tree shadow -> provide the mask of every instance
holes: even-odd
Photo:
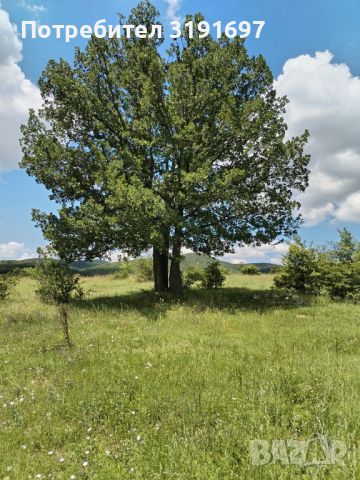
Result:
[[[239,310],[263,312],[276,308],[289,309],[308,304],[312,299],[273,290],[259,290],[236,287],[227,287],[216,289],[206,289],[196,288],[185,290],[181,298],[175,298],[169,294],[158,294],[151,290],[143,290],[128,294],[90,298],[85,298],[76,302],[76,306],[81,309],[91,310],[125,312],[134,310],[152,320],[156,320],[168,310],[177,305],[187,306],[193,308],[195,312],[210,310],[219,310],[234,314]]]

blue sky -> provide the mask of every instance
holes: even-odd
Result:
[[[219,1],[157,0],[156,4],[166,25],[170,16],[176,14],[182,17],[187,13],[201,11],[209,22],[221,21],[266,20],[260,40],[250,38],[246,44],[251,54],[263,54],[274,74],[279,93],[288,95],[291,107],[287,118],[291,135],[299,133],[308,127],[312,136],[308,152],[312,154],[312,174],[309,191],[302,200],[305,223],[300,232],[304,238],[319,243],[336,238],[336,228],[346,226],[360,239],[360,143],[358,129],[360,122],[359,106],[360,100],[360,4],[358,0],[228,0]],[[1,0],[0,39],[8,39],[0,42],[0,147],[0,258],[21,258],[32,254],[38,246],[44,243],[41,234],[31,223],[31,211],[33,207],[48,211],[55,208],[49,201],[45,189],[15,167],[21,156],[17,144],[19,136],[18,125],[26,119],[26,107],[38,104],[37,79],[50,58],[64,57],[71,61],[75,45],[84,45],[86,41],[79,38],[67,44],[63,39],[22,39],[22,58],[20,54],[21,45],[10,27],[5,11],[9,14],[10,22],[17,25],[21,32],[21,21],[36,19],[43,24],[93,24],[100,19],[106,19],[108,24],[116,24],[117,11],[126,14],[138,2],[106,0],[101,2],[85,0]],[[259,249],[238,249],[234,258],[238,261],[252,261],[276,260],[285,251],[283,246],[273,250],[265,246]]]

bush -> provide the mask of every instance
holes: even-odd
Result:
[[[344,229],[339,231],[340,237],[339,242],[333,243],[331,249],[321,251],[307,247],[298,240],[296,244],[290,246],[288,254],[284,257],[283,267],[279,275],[274,279],[276,287],[281,288],[285,288],[296,291],[303,294],[318,294],[322,291],[327,292],[332,299],[360,301],[360,247],[348,230]]]
[[[270,267],[268,273],[272,274],[276,274],[280,272],[282,269],[281,265],[274,265]]]
[[[36,276],[38,283],[38,288],[36,292],[45,303],[54,303],[57,305],[64,304],[68,304],[72,298],[83,298],[84,293],[79,284],[80,276],[72,272],[68,264],[62,262],[57,260],[46,258],[43,262],[39,263],[36,268]]]
[[[289,250],[283,261],[283,267],[278,275],[274,279],[275,286],[278,288],[282,288],[297,292],[306,295],[316,295],[320,293],[322,285],[322,273],[319,264],[319,257],[316,249],[308,247],[299,241],[298,239],[296,244],[290,245]]]
[[[359,245],[354,239],[349,231],[344,229],[340,232],[340,240],[334,244],[333,249],[327,254],[326,261],[322,263],[322,267],[324,280],[324,285],[326,290],[332,299],[347,299],[353,301],[359,301],[360,297],[360,250]]]
[[[35,279],[37,278],[36,267],[26,267],[22,269],[21,270],[21,275],[28,278]]]
[[[259,275],[261,272],[259,268],[255,265],[250,264],[243,266],[241,269],[241,273],[248,275]]]
[[[355,262],[351,264],[332,262],[324,274],[325,280],[324,282],[326,290],[332,299],[346,299],[357,298],[360,293],[360,262]]]
[[[116,279],[125,279],[129,277],[130,275],[130,269],[129,262],[120,262],[118,266],[118,271],[115,273],[113,278]]]
[[[340,237],[339,241],[333,244],[333,249],[330,253],[331,257],[336,261],[345,264],[351,264],[359,257],[359,253],[360,249],[359,244],[345,227],[343,230],[338,230]]]
[[[140,258],[137,263],[138,269],[138,279],[141,281],[149,281],[153,280],[153,263],[151,258]]]
[[[44,261],[39,263],[36,268],[38,287],[36,292],[45,303],[53,303],[58,307],[65,340],[68,346],[71,347],[69,331],[69,313],[66,305],[74,298],[83,298],[84,292],[79,283],[80,276],[72,272],[68,264],[48,257],[46,253],[43,253],[44,257]]]
[[[0,300],[5,300],[10,294],[12,290],[16,285],[19,279],[19,274],[15,271],[4,274],[0,274]]]
[[[204,273],[204,270],[199,267],[195,265],[191,265],[186,269],[184,277],[184,283],[186,287],[189,287],[197,283],[202,282]]]
[[[205,288],[218,288],[223,286],[226,277],[220,266],[219,262],[215,260],[210,263],[205,267],[202,280],[202,286]]]

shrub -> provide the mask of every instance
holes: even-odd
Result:
[[[4,274],[0,274],[0,300],[3,300],[7,298],[10,294],[12,290],[16,285],[18,281],[19,277],[19,273],[15,271]]]
[[[250,264],[243,266],[241,269],[241,273],[248,275],[259,275],[261,272],[259,268],[255,265]]]
[[[202,280],[202,286],[205,288],[218,288],[223,286],[226,277],[220,266],[219,262],[215,260],[210,263],[205,267]]]
[[[321,251],[307,247],[298,240],[296,244],[290,246],[288,254],[284,257],[283,267],[280,273],[275,279],[275,285],[279,288],[285,288],[296,291],[303,294],[318,294],[324,289],[332,299],[346,299],[354,301],[359,301],[360,297],[360,247],[348,230],[344,229],[339,231],[340,237],[339,242],[333,243],[331,249]]]
[[[138,269],[138,279],[141,281],[149,281],[153,280],[153,263],[151,258],[140,258],[137,263]]]
[[[195,265],[191,265],[186,269],[184,277],[184,283],[186,287],[189,287],[197,283],[202,282],[204,273],[204,270],[199,267]]]
[[[125,279],[129,277],[130,275],[130,269],[129,262],[120,262],[118,266],[118,271],[115,273],[113,278],[116,279]]]
[[[269,268],[269,272],[268,273],[272,274],[276,274],[280,272],[282,268],[281,265],[274,265]]]
[[[68,264],[48,257],[44,252],[44,261],[39,263],[36,268],[38,285],[36,292],[45,303],[53,303],[58,307],[65,340],[68,346],[71,347],[69,331],[69,313],[66,305],[74,298],[83,298],[84,292],[79,283],[80,279],[79,275],[72,272]]]
[[[346,264],[350,264],[354,262],[359,253],[359,244],[348,230],[345,228],[338,231],[340,237],[339,241],[333,244],[333,249],[331,252],[331,256],[335,261]]]
[[[21,274],[22,276],[30,278],[35,279],[37,278],[36,269],[36,267],[26,267],[22,269],[21,270]]]
[[[57,260],[47,258],[44,262],[39,263],[36,269],[37,274],[36,275],[38,282],[38,288],[36,292],[45,303],[54,303],[57,305],[64,304],[68,304],[72,298],[80,298],[85,294],[79,284],[80,276],[71,271],[68,264],[62,262]]]
[[[325,288],[332,299],[346,299],[354,301],[359,301],[360,297],[360,250],[359,245],[354,239],[350,232],[344,229],[340,232],[340,238],[338,242],[333,245],[333,249],[327,255],[327,261],[322,263],[322,266]]]
[[[326,281],[324,281],[326,290],[332,299],[347,299],[356,298],[360,293],[360,262],[355,262],[350,264],[344,263],[332,262],[324,275]]]
[[[290,245],[288,253],[285,256],[283,260],[283,267],[278,275],[274,279],[275,286],[278,288],[283,288],[297,292],[306,295],[315,295],[319,294],[322,286],[322,273],[318,262],[319,258],[316,249],[308,247],[299,241],[298,239],[296,244]]]

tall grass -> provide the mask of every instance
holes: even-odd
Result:
[[[194,479],[198,480],[267,479],[360,479],[357,463],[357,446],[360,433],[360,306],[333,303],[325,299],[307,304],[270,296],[271,276],[252,277],[231,274],[224,289],[213,291],[192,290],[181,302],[160,298],[150,291],[151,283],[136,283],[134,279],[116,280],[106,277],[83,280],[84,286],[89,292],[85,300],[71,305],[71,333],[75,349],[69,351],[61,347],[62,335],[55,308],[40,304],[33,294],[34,286],[30,279],[22,280],[12,297],[0,306],[0,477],[19,480],[30,478],[71,479]],[[249,442],[254,439],[306,439],[317,433],[345,442],[349,452],[345,459],[345,466],[301,467],[280,464],[252,466],[249,452]]]

